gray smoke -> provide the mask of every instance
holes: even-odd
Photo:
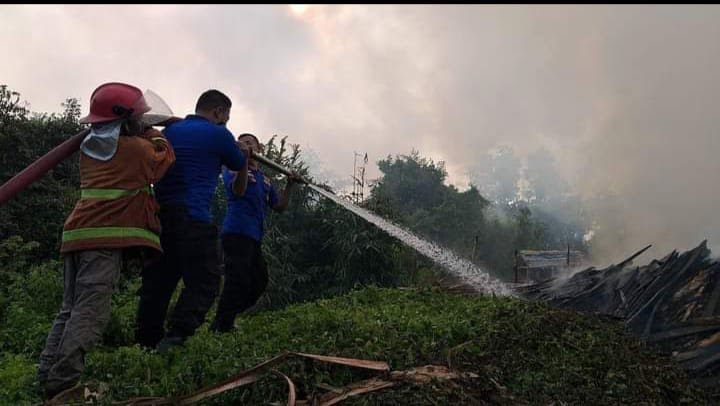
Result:
[[[581,195],[597,222],[593,247],[613,260],[653,242],[655,249],[645,255],[653,256],[675,248],[686,250],[707,237],[711,247],[720,247],[720,221],[716,213],[719,189],[711,178],[720,170],[717,101],[720,88],[720,7],[713,5],[423,5],[311,6],[302,13],[293,13],[287,5],[134,6],[0,6],[0,46],[10,58],[0,65],[2,82],[21,92],[36,111],[53,111],[65,97],[79,97],[84,104],[96,84],[115,79],[133,82],[162,94],[178,114],[191,112],[198,93],[213,86],[229,93],[235,102],[230,127],[234,132],[252,131],[268,139],[272,134],[289,135],[289,141],[311,146],[326,167],[342,179],[351,175],[353,152],[368,152],[371,161],[417,149],[422,155],[445,161],[453,183],[467,183],[466,173],[485,163],[488,151],[508,145],[531,170],[557,172],[560,183],[545,182],[547,194],[557,188]],[[552,157],[552,169],[537,164],[546,160],[529,158],[543,149]],[[375,167],[368,169],[369,178],[379,175]]]

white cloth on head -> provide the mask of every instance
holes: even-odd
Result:
[[[118,141],[123,120],[118,120],[107,123],[99,124],[95,124],[91,127],[91,131],[84,139],[80,147],[81,151],[92,158],[104,161],[110,160],[116,154]]]

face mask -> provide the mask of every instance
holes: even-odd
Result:
[[[117,120],[112,122],[98,125],[98,124],[92,126],[91,131],[84,139],[80,147],[81,151],[92,158],[102,161],[108,161],[114,156],[117,150],[117,144],[123,120]]]

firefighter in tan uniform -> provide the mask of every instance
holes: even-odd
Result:
[[[85,353],[98,341],[110,317],[111,297],[115,289],[123,263],[123,253],[132,248],[161,253],[158,205],[152,192],[152,184],[160,179],[175,161],[174,151],[161,133],[143,122],[143,114],[150,110],[140,89],[123,83],[107,83],[98,87],[91,96],[89,115],[79,122],[91,124],[91,133],[82,141],[80,158],[81,196],[64,225],[61,250],[64,261],[64,292],[62,306],[53,323],[40,358],[38,379],[47,399],[77,385],[84,368]]]

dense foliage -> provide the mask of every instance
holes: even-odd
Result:
[[[385,213],[394,220],[429,239],[443,245],[485,267],[501,279],[512,280],[512,270],[514,251],[524,249],[563,249],[565,242],[561,237],[554,241],[548,227],[552,220],[546,223],[538,221],[530,208],[525,203],[491,202],[483,197],[474,185],[462,192],[452,185],[445,185],[447,173],[442,162],[436,163],[414,151],[409,155],[383,158],[378,164],[383,176],[372,188],[368,204],[376,212]]]
[[[149,352],[128,343],[111,343],[107,340],[89,354],[85,379],[110,382],[114,401],[141,396],[166,396],[187,394],[202,387],[222,380],[285,351],[293,351],[387,361],[394,371],[425,365],[449,365],[458,370],[478,374],[477,378],[447,384],[407,385],[354,399],[348,404],[478,404],[478,400],[510,404],[580,403],[607,404],[646,402],[653,404],[703,404],[706,396],[690,384],[682,371],[652,353],[615,322],[550,309],[544,305],[506,298],[479,297],[469,298],[426,289],[414,290],[367,288],[341,296],[242,318],[232,334],[212,334],[204,327],[183,347],[164,354]],[[38,400],[34,379],[36,351],[16,340],[12,348],[5,346],[0,369],[4,384],[0,392],[0,404],[16,404]],[[319,383],[339,387],[370,377],[368,372],[347,367],[292,361],[279,366],[279,370],[293,378],[303,397],[320,392]],[[214,399],[209,404],[266,404],[272,400],[281,401],[285,395],[284,383],[269,376],[250,387],[234,390]],[[119,294],[112,320],[122,319],[125,309],[134,305],[131,295]],[[32,341],[41,336],[39,327],[37,334],[24,335]]]
[[[22,236],[26,241],[36,241],[40,243],[38,254],[42,258],[56,258],[63,223],[74,205],[78,195],[79,175],[79,163],[76,155],[58,166],[48,174],[0,208],[0,240],[16,235]],[[4,85],[0,85],[0,181],[5,182],[35,160],[80,130],[80,107],[76,99],[68,99],[63,104],[64,112],[60,114],[32,114],[20,100],[20,95],[10,90]]]
[[[571,402],[597,398],[600,403],[640,400],[675,403],[687,400],[700,401],[702,396],[686,385],[682,374],[655,358],[613,323],[551,311],[540,305],[509,299],[456,297],[426,289],[385,289],[406,286],[422,287],[433,283],[432,263],[369,224],[305,187],[295,188],[288,211],[268,217],[263,248],[270,271],[270,286],[253,313],[238,320],[236,333],[221,335],[208,334],[205,325],[183,348],[163,356],[135,347],[133,334],[141,263],[127,262],[102,344],[89,354],[86,379],[110,380],[114,399],[148,395],[178,395],[219,380],[285,350],[388,360],[394,369],[450,362],[481,377],[452,390],[441,386],[406,387],[353,400],[354,404],[451,404],[489,398],[506,388],[514,397],[534,403]],[[39,353],[62,298],[62,262],[57,252],[63,223],[78,196],[78,163],[75,155],[0,209],[0,404],[24,404],[39,400],[34,374]],[[485,199],[475,186],[463,192],[445,184],[447,175],[443,165],[416,153],[387,158],[378,163],[383,176],[374,186],[364,206],[493,270],[499,277],[510,279],[513,250],[531,248],[562,248],[564,228],[550,215],[510,200]],[[64,102],[64,114],[31,114],[21,102],[18,94],[0,86],[0,181],[4,181],[79,130],[80,107],[75,99]],[[307,394],[317,390],[312,384],[321,382],[339,386],[362,378],[355,370],[290,364],[288,372],[300,377],[302,391]],[[288,143],[286,137],[272,137],[266,144],[265,155],[309,178],[299,146]],[[263,381],[251,390],[231,392],[219,401],[257,404],[283,396],[279,382]],[[219,225],[226,209],[221,183],[212,210]],[[279,190],[284,187],[284,176],[267,170]]]

